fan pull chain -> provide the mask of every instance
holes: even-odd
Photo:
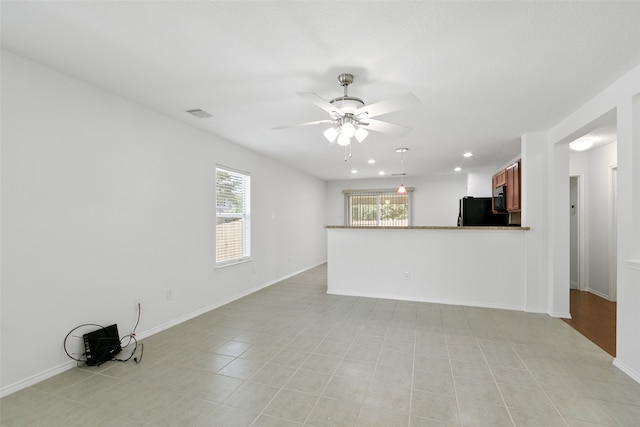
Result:
[[[351,144],[350,144],[346,146],[345,147],[345,156],[344,161],[347,162],[350,157],[351,159],[352,155]]]

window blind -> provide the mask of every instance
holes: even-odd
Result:
[[[239,262],[250,257],[250,222],[249,211],[250,178],[248,174],[224,168],[216,167],[216,264],[220,265]]]
[[[408,226],[410,223],[410,198],[411,192],[404,194],[398,194],[395,189],[390,189],[386,190],[345,190],[346,221],[345,225],[354,227],[363,226],[398,227]]]

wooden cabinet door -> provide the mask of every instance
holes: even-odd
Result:
[[[521,208],[520,207],[520,172],[519,163],[521,162],[517,162],[510,166],[506,170],[506,186],[507,184],[506,193],[506,202],[508,212],[519,212]]]
[[[497,188],[506,184],[506,170],[503,169],[492,177],[492,192]],[[505,213],[503,212],[499,212],[495,210],[495,198],[492,193],[492,212],[492,213],[496,214],[501,213]]]
[[[494,189],[498,187],[506,184],[506,172],[507,171],[503,170],[494,175],[493,178],[493,187]]]
[[[513,165],[513,194],[513,205],[514,211],[521,211],[520,196],[520,190],[521,186],[520,181],[520,160]]]

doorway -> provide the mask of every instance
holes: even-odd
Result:
[[[588,282],[588,247],[586,246],[585,229],[589,227],[588,220],[582,201],[586,199],[583,194],[583,187],[584,177],[580,175],[569,176],[570,242],[570,307],[571,319],[564,320],[570,325],[612,356],[616,355],[616,305],[615,300],[616,280],[616,230],[616,203],[617,167],[609,167],[609,174],[609,277],[609,293],[607,299],[590,289]]]
[[[613,141],[601,142],[586,150],[570,153],[569,199],[569,276],[570,300],[569,309],[572,318],[566,322],[614,357],[616,346],[617,246],[617,144],[614,138]],[[593,131],[588,137],[596,140],[597,131]],[[586,135],[578,139],[587,139]]]
[[[612,356],[616,357],[616,316],[617,304],[590,292],[570,289],[570,305],[571,319],[562,319],[568,324]]]

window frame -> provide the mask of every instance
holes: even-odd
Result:
[[[222,268],[252,261],[251,251],[251,174],[248,172],[218,164],[216,164],[215,171],[215,214],[216,218],[214,236],[215,234],[215,269]],[[218,262],[218,220],[221,218],[237,218],[242,220],[242,255],[231,259],[225,259]],[[218,210],[218,192],[219,188],[218,175],[219,170],[220,171],[242,178],[242,208],[243,212],[222,212]]]
[[[412,196],[414,189],[413,187],[407,187],[407,225],[380,225],[381,205],[381,197],[387,195],[397,195],[397,189],[395,188],[390,189],[386,188],[382,189],[355,189],[343,190],[344,198],[344,226],[358,228],[364,227],[383,228],[400,228],[412,226],[412,213],[413,205]],[[376,197],[376,224],[358,225],[353,225],[351,202],[351,196],[363,196]]]

